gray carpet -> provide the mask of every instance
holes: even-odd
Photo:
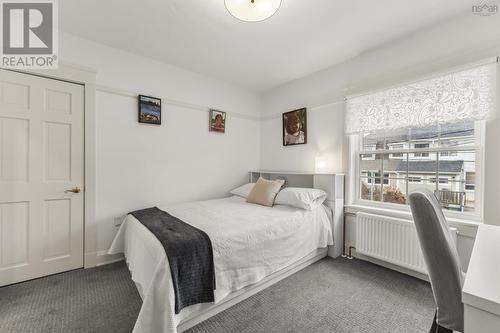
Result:
[[[364,333],[393,332],[428,332],[434,312],[434,303],[429,284],[419,280],[363,261],[325,258],[288,278],[191,329],[189,333],[228,332],[356,332]],[[0,288],[0,332],[16,333],[21,332],[130,332],[142,303],[123,261],[122,262],[88,270],[78,270],[6,287]]]
[[[124,262],[86,270],[81,269],[5,287],[0,288],[0,332],[20,333],[33,332],[47,333],[52,332],[130,332],[135,322],[142,302]]]

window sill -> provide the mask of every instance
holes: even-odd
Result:
[[[344,210],[346,214],[355,214],[361,212],[385,216],[404,219],[408,220],[412,220],[412,216],[410,211],[393,209],[378,207],[356,204],[344,205]],[[459,234],[462,236],[475,238],[477,231],[478,226],[483,223],[482,222],[471,220],[454,218],[450,217],[445,217],[450,226],[457,228]]]

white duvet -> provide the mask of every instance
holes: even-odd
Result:
[[[242,197],[234,196],[228,198],[163,206],[158,207],[199,229],[207,233],[212,243],[216,276],[215,303],[219,302],[232,292],[259,281],[271,274],[299,260],[315,250],[333,244],[331,226],[326,210],[321,207],[311,211],[285,206],[277,205],[271,208],[248,203]],[[167,258],[163,246],[149,230],[132,216],[128,215],[121,226],[109,250],[109,254],[124,253],[133,278],[144,301],[134,328],[134,332],[176,332],[178,324],[186,317],[209,306],[211,304],[198,304],[183,309],[177,316],[174,312],[174,292]]]

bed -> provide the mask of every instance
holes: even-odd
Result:
[[[159,208],[207,233],[212,242],[217,285],[215,292],[215,302],[195,305],[185,308],[176,315],[174,311],[174,293],[167,255],[163,247],[156,237],[132,215],[128,215],[120,227],[109,251],[110,254],[124,253],[132,277],[143,300],[143,304],[134,328],[134,332],[181,332],[312,263],[327,255],[327,247],[334,245],[335,224],[332,224],[332,209],[322,206],[310,211],[283,205],[268,207],[247,203],[245,199],[238,196],[231,196],[226,198],[161,206]]]

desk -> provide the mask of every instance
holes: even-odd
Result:
[[[480,225],[477,234],[467,274],[462,292],[462,300],[464,304],[464,315],[465,333],[500,333],[500,226]]]

